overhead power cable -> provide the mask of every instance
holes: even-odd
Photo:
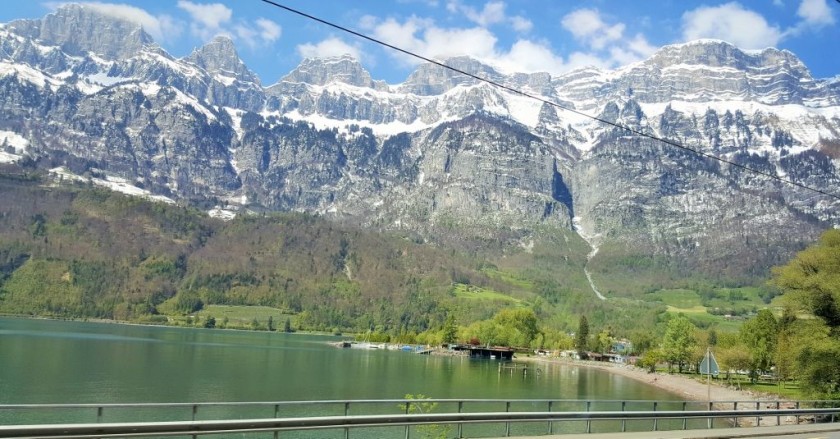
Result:
[[[547,99],[477,75],[391,44],[362,33],[281,4],[271,0],[259,0],[265,3],[325,25],[423,61],[433,64],[515,94],[535,100],[564,111],[569,112],[630,133],[657,141],[676,148],[684,150],[699,156],[718,161],[743,170],[839,200],[839,195],[809,186],[802,183],[741,164],[728,159],[716,156],[658,136],[643,132],[625,125],[588,114]]]

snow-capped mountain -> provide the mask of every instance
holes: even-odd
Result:
[[[612,255],[656,255],[678,264],[701,261],[705,269],[732,269],[732,257],[740,259],[737,269],[760,270],[789,256],[791,251],[840,219],[839,201],[604,124],[564,109],[572,109],[682,144],[698,151],[833,193],[840,187],[840,81],[815,79],[793,53],[771,49],[748,52],[721,41],[701,41],[665,47],[644,61],[612,71],[581,69],[562,75],[505,73],[467,57],[449,59],[448,65],[558,104],[552,106],[432,64],[420,65],[401,85],[375,80],[354,58],[308,59],[273,85],[264,87],[238,56],[231,40],[219,37],[180,60],[159,47],[139,25],[99,14],[83,5],[67,5],[39,20],[20,20],[0,26],[0,161],[28,156],[57,173],[104,176],[130,182],[148,193],[207,206],[312,212],[383,229],[403,229],[431,238],[452,234],[510,241],[527,238],[545,227],[575,230],[597,248],[610,247]]]

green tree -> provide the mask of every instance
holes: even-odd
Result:
[[[216,319],[212,316],[208,316],[205,321],[203,326],[205,327],[203,328],[207,328],[211,329],[216,327]]]
[[[790,370],[800,378],[800,386],[812,397],[822,399],[840,399],[840,344],[840,230],[832,229],[825,232],[815,244],[800,252],[785,265],[772,269],[773,277],[771,282],[781,290],[785,302],[790,309],[783,314],[775,354],[781,368],[780,378],[788,374],[785,370]],[[819,319],[795,319],[795,311],[804,311],[812,314]],[[795,358],[792,365],[781,360]]]
[[[267,329],[272,332],[276,329],[273,318],[272,316],[269,316],[267,324]]]
[[[739,344],[728,345],[725,347],[717,347],[715,350],[715,357],[719,364],[721,371],[725,373],[725,379],[731,382],[731,376],[730,371],[735,370],[748,370],[751,364],[751,359],[745,344],[741,343]]]
[[[431,399],[423,394],[412,395],[414,394],[406,394],[404,399],[411,400],[398,406],[403,413],[410,414],[421,414],[434,412],[437,407],[438,403],[434,402],[427,402],[423,400]],[[432,439],[444,439],[448,438],[453,426],[446,424],[429,424],[423,425],[417,427],[417,431],[425,438]]]
[[[452,344],[457,341],[458,327],[455,320],[454,316],[451,314],[449,314],[446,319],[443,326],[442,333],[442,339],[443,343],[448,344]]]
[[[613,337],[610,328],[605,328],[597,334],[596,341],[597,345],[595,350],[603,353],[607,353],[611,350],[613,341]]]
[[[294,332],[293,331],[291,325],[291,323],[290,318],[286,318],[286,319],[284,323],[283,332],[288,333]]]
[[[748,349],[751,359],[751,376],[754,380],[759,372],[765,372],[770,370],[776,347],[778,328],[778,324],[771,311],[765,309],[760,311],[755,317],[748,320],[744,323],[740,330],[741,337]]]
[[[663,339],[662,349],[665,361],[669,362],[669,372],[672,365],[677,364],[679,373],[683,373],[683,368],[691,358],[696,344],[696,339],[694,333],[695,327],[688,318],[681,314],[673,318],[668,321]]]
[[[840,399],[840,349],[840,341],[839,341],[825,333],[817,336],[812,335],[798,354],[797,360],[802,386],[811,397],[822,399],[831,399],[836,400]]]
[[[663,360],[664,356],[662,350],[657,348],[653,348],[646,351],[639,360],[638,366],[644,368],[650,373],[655,372],[656,366],[659,362]]]
[[[708,338],[707,338],[709,347],[710,346],[716,346],[717,344],[717,332],[712,327],[708,332]]]
[[[641,329],[632,331],[629,337],[632,345],[632,352],[638,355],[641,354],[654,347],[658,342],[657,338],[653,332],[649,330],[642,330]]]
[[[508,308],[500,311],[494,316],[493,321],[501,330],[500,332],[505,335],[505,341],[508,346],[526,347],[530,346],[531,342],[536,336],[539,331],[536,316],[532,310],[519,308],[515,309]]]
[[[578,329],[575,335],[575,347],[579,354],[583,354],[587,349],[588,345],[589,331],[589,327],[588,322],[585,315],[581,315],[579,321]]]
[[[772,283],[781,289],[788,305],[794,308],[808,312],[820,318],[832,329],[840,327],[840,229],[830,229],[823,234],[817,243],[798,253],[792,260],[782,267],[777,267],[772,270],[773,275]]]

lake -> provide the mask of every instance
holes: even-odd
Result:
[[[326,336],[191,328],[160,327],[65,321],[0,318],[0,404],[274,401],[366,399],[399,399],[408,394],[421,394],[435,398],[562,399],[643,399],[674,400],[678,398],[646,384],[599,370],[560,364],[529,364],[531,373],[499,373],[497,361],[441,356],[416,355],[410,352],[335,348],[327,343],[338,338]]]

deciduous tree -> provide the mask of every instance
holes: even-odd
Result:
[[[822,235],[817,243],[800,252],[789,262],[784,266],[774,268],[772,282],[784,292],[786,302],[791,306],[809,312],[822,319],[830,328],[840,328],[840,230],[832,229],[827,231]]]
[[[741,328],[740,332],[741,338],[747,347],[750,354],[751,362],[751,375],[754,380],[758,372],[765,372],[770,370],[776,346],[778,329],[778,324],[771,311],[765,309],[760,311],[756,316],[746,321]]]
[[[684,366],[690,359],[696,343],[694,332],[696,328],[684,315],[680,315],[668,321],[663,340],[662,350],[664,355],[664,359],[669,363],[669,371],[673,364],[677,364],[679,372],[682,373]]]

